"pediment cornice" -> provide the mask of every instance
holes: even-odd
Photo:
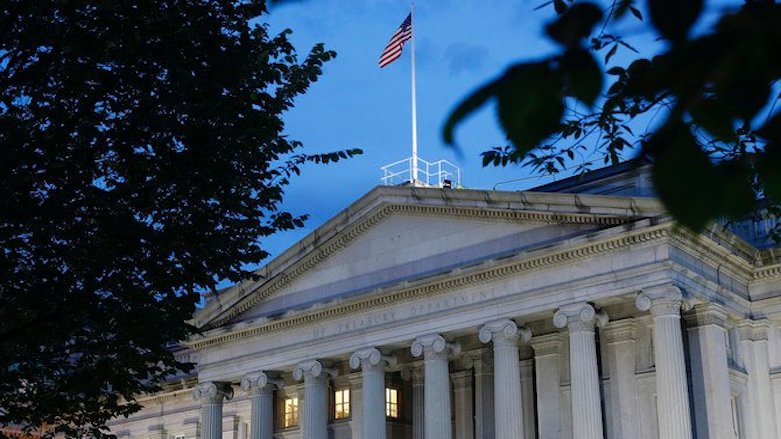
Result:
[[[484,221],[500,221],[520,223],[571,224],[607,227],[636,221],[639,216],[658,209],[658,203],[646,200],[621,197],[575,196],[568,194],[546,194],[521,193],[501,199],[494,197],[475,205],[476,198],[468,199],[470,205],[452,204],[452,200],[435,200],[439,203],[417,203],[413,204],[392,201],[379,203],[376,207],[348,224],[328,230],[319,229],[301,242],[313,241],[284,262],[272,268],[265,268],[260,275],[266,278],[258,282],[246,282],[221,295],[219,303],[214,303],[197,314],[193,320],[195,327],[218,327],[231,321],[273,295],[393,214],[451,218],[466,218]]]
[[[249,327],[240,328],[212,335],[206,334],[190,340],[185,344],[196,350],[206,349],[225,344],[230,344],[254,337],[307,325],[311,325],[317,322],[417,298],[427,297],[493,281],[505,277],[528,271],[545,269],[586,260],[607,252],[612,252],[640,244],[664,240],[670,235],[670,224],[664,224],[595,241],[584,242],[564,247],[540,249],[522,253],[505,261],[488,261],[467,269],[458,269],[438,275],[414,284],[402,284],[375,290],[352,300],[319,305],[297,313]]]

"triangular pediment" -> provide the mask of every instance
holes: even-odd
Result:
[[[584,195],[486,192],[482,191],[384,187],[375,189],[259,271],[260,281],[240,284],[223,293],[195,316],[196,326],[213,327],[261,318],[273,318],[324,303],[351,298],[381,288],[416,281],[445,272],[534,249],[548,246],[599,230],[658,214],[661,210],[653,199]]]

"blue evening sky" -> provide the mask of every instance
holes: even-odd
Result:
[[[399,60],[381,70],[377,64],[380,53],[410,9],[407,0],[305,0],[272,5],[270,15],[263,17],[274,33],[288,27],[294,30],[291,39],[302,57],[318,41],[337,52],[337,57],[325,66],[323,75],[285,117],[287,134],[303,142],[305,153],[324,152],[347,148],[362,148],[364,154],[348,161],[322,166],[306,165],[301,177],[294,178],[286,192],[284,208],[296,214],[310,213],[305,229],[279,234],[266,240],[263,247],[276,256],[380,183],[381,166],[410,156],[411,140],[409,44]],[[506,143],[496,121],[493,107],[489,106],[463,123],[457,131],[457,139],[462,148],[462,157],[445,147],[441,139],[441,129],[448,112],[474,88],[501,73],[510,62],[539,58],[552,53],[556,48],[544,35],[544,25],[554,14],[551,6],[534,11],[544,0],[418,0],[415,7],[419,156],[430,161],[446,159],[462,168],[464,188],[490,189],[499,182],[533,176],[526,167],[482,168],[479,152]],[[632,19],[619,26],[644,55],[660,48],[644,26]],[[498,186],[503,190],[526,189],[552,180],[534,178]],[[625,60],[632,54],[620,50],[613,62]]]

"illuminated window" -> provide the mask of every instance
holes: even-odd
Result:
[[[390,418],[399,418],[399,400],[398,389],[392,388],[386,388],[385,391],[386,412],[386,416]]]
[[[350,415],[350,393],[349,389],[345,388],[336,390],[334,394],[334,418],[339,419],[348,418]]]
[[[284,399],[284,403],[283,407],[284,409],[283,426],[286,428],[294,427],[298,425],[299,421],[299,402],[298,397],[287,397]]]

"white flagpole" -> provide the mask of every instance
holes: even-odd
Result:
[[[417,136],[417,121],[416,98],[416,85],[415,62],[415,35],[414,12],[414,0],[410,0],[411,12],[410,11],[412,32],[411,41],[411,100],[412,110],[411,109],[412,120],[412,185],[417,185],[419,181],[418,178],[418,160],[417,151],[418,147]]]

